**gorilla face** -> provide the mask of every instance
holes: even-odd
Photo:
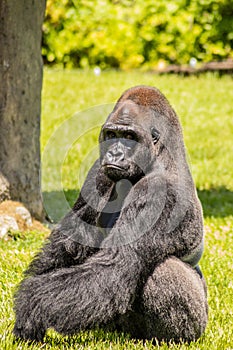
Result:
[[[155,154],[155,145],[159,139],[160,133],[152,126],[153,112],[150,108],[140,106],[129,100],[122,103],[118,103],[113,111],[108,118],[102,129],[100,136],[100,153],[101,167],[106,175],[113,181],[116,182],[122,179],[128,179],[131,183],[135,183],[149,171]]]

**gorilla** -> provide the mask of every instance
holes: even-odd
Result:
[[[44,246],[31,263],[15,295],[15,306],[16,320],[13,333],[16,337],[28,340],[42,341],[49,327],[65,335],[71,335],[84,330],[99,328],[126,332],[138,339],[150,339],[155,338],[159,341],[193,341],[199,338],[205,330],[208,314],[206,283],[198,264],[203,252],[203,219],[202,210],[187,162],[181,127],[177,115],[159,89],[147,86],[136,86],[123,93],[102,127],[99,138],[100,148],[100,156],[89,172],[74,207],[54,229]]]

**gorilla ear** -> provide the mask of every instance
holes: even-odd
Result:
[[[158,141],[160,137],[160,133],[159,132],[156,128],[152,127],[151,132],[153,142],[155,145]]]

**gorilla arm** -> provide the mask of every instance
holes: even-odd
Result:
[[[68,268],[62,268],[47,274],[28,278],[23,281],[16,296],[16,322],[14,330],[15,335],[25,339],[42,340],[47,328],[51,327],[64,334],[70,334],[109,322],[118,314],[123,314],[130,309],[136,294],[137,287],[143,285],[158,262],[162,261],[171,255],[181,256],[187,254],[201,242],[202,234],[199,209],[196,210],[196,203],[189,202],[189,207],[184,209],[183,218],[171,233],[167,228],[169,218],[176,201],[174,188],[168,184],[164,205],[158,219],[154,223],[153,218],[156,205],[161,204],[161,200],[156,200],[161,194],[161,178],[149,175],[137,183],[131,190],[127,197],[119,218],[108,237],[102,243],[102,249],[90,257],[81,265]],[[154,193],[146,195],[149,183]],[[136,215],[139,219],[136,227],[134,224]],[[145,221],[147,221],[146,231],[142,232],[145,227]],[[123,239],[128,237],[128,242]]]
[[[135,253],[137,257],[141,257],[141,261],[148,259],[148,263],[153,269],[156,264],[173,255],[181,259],[185,258],[188,262],[188,257],[195,253],[196,255],[197,248],[202,246],[203,234],[202,210],[193,185],[189,182],[189,188],[185,188],[185,181],[180,187],[175,176],[164,176],[153,172],[140,180],[131,190],[125,201],[124,206],[117,222],[106,239],[102,243],[102,247],[126,246],[132,249]]]
[[[58,268],[67,267],[83,263],[87,257],[95,253],[100,244],[103,239],[103,235],[94,228],[96,224],[96,220],[98,213],[96,209],[93,208],[99,208],[99,194],[96,192],[99,191],[103,202],[107,201],[112,189],[112,184],[105,175],[100,172],[99,160],[97,160],[89,172],[74,207],[61,221],[52,232],[42,250],[33,260],[25,272],[25,275],[40,275],[49,272]],[[96,190],[96,183],[93,183],[98,173],[99,184],[97,184],[98,188]],[[105,186],[100,187],[103,182]]]

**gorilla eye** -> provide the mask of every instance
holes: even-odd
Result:
[[[151,130],[152,138],[154,144],[156,144],[158,141],[160,137],[160,134],[158,130],[153,127]]]
[[[135,140],[135,138],[134,134],[130,133],[126,133],[124,136],[124,138],[128,139],[129,140]]]
[[[107,140],[116,138],[116,136],[115,132],[111,131],[107,131],[105,137],[106,141]]]

